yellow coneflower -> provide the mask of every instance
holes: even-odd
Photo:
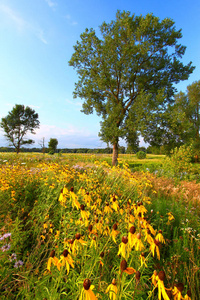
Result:
[[[59,197],[58,200],[62,206],[66,207],[65,202],[66,204],[66,196],[62,193],[64,192],[61,192]]]
[[[137,233],[136,236],[135,243],[134,241],[135,250],[138,251],[143,251],[141,250],[145,249],[145,247],[142,242],[141,239],[141,233]]]
[[[92,199],[88,191],[87,191],[84,196],[84,201],[88,207],[89,205],[90,207],[90,203],[92,202]]]
[[[112,228],[111,236],[114,242],[116,243],[116,236],[120,233],[117,229],[118,227],[119,226],[115,223]]]
[[[105,254],[103,253],[105,252],[101,252],[100,255],[101,260],[100,261],[100,265],[103,266],[104,264],[102,259],[103,259]]]
[[[144,263],[145,267],[147,267],[145,255],[143,252],[141,253],[139,259],[140,257],[141,267]]]
[[[182,292],[184,288],[184,287],[183,283],[180,283],[176,284],[176,285],[172,291],[173,297],[174,295],[174,300],[179,300],[184,299],[182,296]]]
[[[154,240],[151,235],[151,233],[149,229],[146,229],[144,230],[145,234],[144,240],[146,241],[151,245],[152,244]]]
[[[94,247],[96,249],[97,248],[96,237],[97,236],[93,236],[93,237],[90,244],[90,248]]]
[[[128,267],[127,262],[125,259],[121,261],[120,266],[121,274],[121,276],[123,272],[128,273],[126,274],[130,275],[134,273],[136,273],[136,270],[134,268],[130,267]]]
[[[136,230],[135,226],[131,226],[129,230],[128,237],[129,244],[131,248],[134,246],[136,238],[136,233],[135,235]]]
[[[155,236],[156,232],[150,223],[146,221],[144,222],[143,220],[144,227],[148,229],[149,229],[150,233]]]
[[[170,211],[168,214],[167,212],[168,218],[167,226],[168,225],[170,225],[172,220],[174,220],[175,219],[172,213]]]
[[[93,229],[93,225],[91,224],[90,223],[88,227],[89,233],[90,236],[92,234],[97,235],[97,231]]]
[[[103,225],[101,219],[99,222],[98,218],[95,219],[94,230],[95,230],[99,233],[102,234],[103,232]]]
[[[165,243],[165,240],[162,234],[162,230],[159,230],[158,234],[156,235],[155,239],[162,243]]]
[[[92,290],[93,286],[91,286],[91,282],[90,279],[85,279],[83,283],[83,288],[81,292],[81,294],[79,300],[98,300],[93,291]]]
[[[61,264],[61,266],[66,266],[67,272],[67,274],[69,274],[70,266],[73,268],[74,268],[74,262],[67,249],[66,248],[63,252],[62,256],[61,254],[61,259],[59,261]]]
[[[60,270],[61,263],[60,265],[59,261],[57,257],[55,257],[55,250],[52,250],[50,254],[50,256],[47,263],[47,270],[51,271],[50,270],[52,264],[53,262],[53,266],[54,265],[58,268],[59,272]]]
[[[191,291],[189,290],[188,289],[187,293],[184,298],[186,300],[191,300]]]
[[[118,290],[116,284],[116,280],[114,279],[113,278],[112,282],[107,288],[105,293],[109,293],[109,296],[110,300],[116,300],[117,290]]]
[[[72,248],[72,254],[76,255],[76,254],[79,250],[81,246],[83,246],[87,245],[87,242],[82,239],[81,240],[81,235],[80,233],[76,233],[74,242],[73,242],[72,246],[71,250]]]
[[[126,259],[128,259],[130,250],[130,247],[128,242],[128,238],[127,236],[123,236],[122,238],[122,242],[120,243],[118,253],[117,255],[120,255],[121,253],[122,257],[124,257]]]
[[[75,188],[71,187],[70,192],[70,198],[72,202],[72,207],[77,207],[75,208],[80,209],[80,204],[77,199],[78,198],[76,194],[74,193],[74,189]]]
[[[114,193],[111,197],[111,204],[112,202],[111,206],[117,213],[119,210],[119,205],[117,199],[118,198]]]
[[[107,214],[111,214],[113,211],[110,207],[108,202],[106,202],[106,204],[104,208],[104,213]]]
[[[158,279],[158,275],[156,270],[154,270],[154,272],[150,279],[151,279],[152,284],[155,286],[157,285]]]
[[[144,215],[147,211],[148,210],[144,207],[142,202],[138,203],[136,211],[136,215],[140,216],[139,215],[141,214],[141,218],[144,218]]]
[[[160,261],[160,253],[159,248],[160,242],[158,240],[154,239],[152,244],[150,246],[150,251],[151,251],[153,256],[155,256],[155,249],[156,251],[157,257]]]
[[[85,207],[82,203],[80,206],[81,212],[81,218],[84,220],[88,220],[90,213],[88,210],[86,213],[85,208]]]
[[[170,300],[170,299],[167,294],[166,289],[164,285],[165,273],[164,271],[160,271],[158,274],[158,280],[157,284],[158,290],[158,299],[161,300],[163,296],[163,298],[165,300]]]

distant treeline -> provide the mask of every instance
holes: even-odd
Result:
[[[74,148],[72,149],[68,148],[65,148],[61,149],[56,149],[56,153],[103,153],[107,154],[112,153],[112,148],[93,149],[87,148]],[[23,146],[20,150],[20,152],[28,152],[48,153],[49,151],[48,147],[44,149],[40,148],[23,148]],[[15,149],[12,147],[0,147],[0,152],[15,152]],[[122,150],[120,146],[120,150],[124,152],[122,153],[125,153],[125,148],[124,146]]]
[[[107,154],[112,154],[112,148],[108,147],[106,148],[96,148],[92,149],[88,148],[68,148],[56,149],[56,153],[82,153]],[[46,148],[35,148],[37,147],[29,148],[23,148],[23,146],[19,151],[25,153],[23,152],[31,153],[29,152],[42,153],[48,153],[50,149]],[[13,152],[15,151],[13,147],[0,147],[0,152]],[[128,153],[126,148],[124,146],[120,146],[119,149],[119,153],[123,154]],[[137,150],[132,153],[136,153],[137,151],[141,151],[148,152],[148,151],[149,150],[144,147],[139,147]]]

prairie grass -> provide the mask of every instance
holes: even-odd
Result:
[[[181,182],[178,186],[173,180],[163,177],[159,178],[149,172],[132,172],[128,165],[135,161],[135,157],[121,156],[119,166],[112,169],[109,163],[110,157],[74,154],[60,155],[17,154],[0,154],[0,299],[7,299],[97,299],[158,299],[162,283],[168,290],[168,299],[172,293],[172,299],[179,299],[180,295],[186,299],[199,299],[200,249],[200,232],[199,185],[194,182]],[[180,282],[184,287],[183,291],[179,292]],[[165,278],[160,279],[161,272],[165,272]],[[155,270],[158,276],[152,277]],[[151,161],[158,159],[152,156]]]

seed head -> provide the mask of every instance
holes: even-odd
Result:
[[[101,258],[105,257],[104,256],[104,252],[101,252],[100,255]]]
[[[91,283],[90,279],[85,279],[83,283],[83,286],[85,290],[89,290]]]
[[[135,226],[131,226],[129,230],[130,233],[133,234],[134,234],[136,230]]]
[[[184,286],[183,283],[179,283],[177,284],[176,285],[177,289],[181,292],[184,290]]]
[[[85,209],[85,208],[84,204],[81,204],[80,207],[80,209],[84,211]]]
[[[135,277],[138,282],[140,279],[141,274],[140,271],[136,271]]]
[[[167,296],[170,298],[168,299],[172,299],[173,295],[171,290],[166,290]]]
[[[129,243],[128,242],[128,237],[127,236],[123,236],[122,238],[122,242],[125,244]]]
[[[191,296],[191,291],[189,290],[188,289],[187,294],[190,298]]]
[[[122,272],[126,270],[127,268],[127,263],[125,259],[123,260],[122,260],[120,264],[120,268]]]
[[[136,237],[139,239],[141,239],[141,233],[137,233]]]
[[[74,190],[73,186],[72,188],[71,186],[70,191],[73,192]]]
[[[88,230],[91,231],[92,231],[93,227],[91,224],[88,226]]]
[[[76,233],[75,237],[78,241],[81,237],[81,234],[80,233]]]
[[[160,271],[158,274],[159,279],[162,281],[164,281],[165,277],[165,272],[164,271]]]
[[[113,225],[113,230],[117,230],[118,226],[116,223]]]
[[[63,252],[63,256],[66,257],[68,256],[69,252],[66,248]]]
[[[51,258],[55,257],[55,250],[52,250],[50,253],[50,257],[53,257]]]
[[[114,285],[116,285],[116,280],[117,279],[113,278],[112,283]]]

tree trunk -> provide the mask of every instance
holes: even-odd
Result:
[[[113,145],[113,151],[112,162],[112,166],[116,166],[118,162],[118,142],[115,142]]]

